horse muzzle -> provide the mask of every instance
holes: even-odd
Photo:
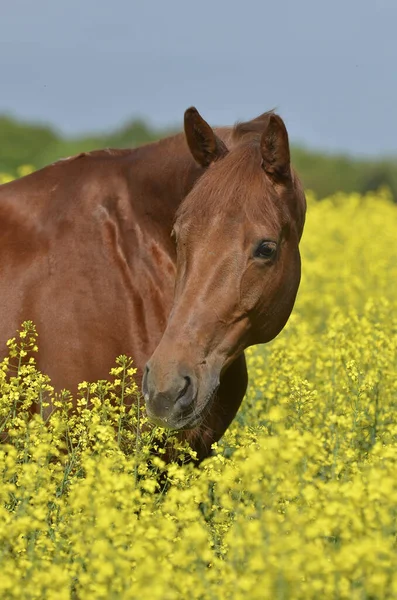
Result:
[[[173,374],[161,375],[149,361],[145,369],[142,384],[142,389],[146,406],[146,411],[149,418],[153,423],[162,427],[175,430],[192,429],[200,424],[208,413],[208,406],[212,403],[218,384],[212,385],[202,399],[203,386],[195,374],[185,369],[176,369]]]

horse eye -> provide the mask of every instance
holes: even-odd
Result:
[[[275,254],[277,249],[277,245],[275,242],[267,241],[262,241],[258,246],[255,251],[255,257],[265,259],[269,259],[273,258]]]

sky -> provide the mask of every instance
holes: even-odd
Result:
[[[284,118],[292,141],[315,149],[371,156],[397,154],[397,0],[181,0],[0,0],[0,111],[24,119],[50,123],[67,135],[111,130],[136,117],[144,118],[153,126],[181,128],[184,110],[193,104],[211,125],[230,125],[239,120],[248,120],[273,107]]]

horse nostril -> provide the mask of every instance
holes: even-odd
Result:
[[[178,395],[176,400],[178,400],[185,395],[186,392],[191,384],[191,380],[189,376],[185,376],[184,379],[185,380],[185,384],[184,386]]]
[[[176,404],[183,408],[187,407],[191,404],[193,400],[192,383],[190,376],[184,376],[185,384],[179,393],[176,399]]]

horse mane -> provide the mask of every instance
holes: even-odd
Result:
[[[274,110],[270,110],[249,121],[236,123],[232,131],[232,140],[235,142],[245,141],[244,142],[252,140],[254,142],[258,141],[268,125],[270,117],[274,114]]]

